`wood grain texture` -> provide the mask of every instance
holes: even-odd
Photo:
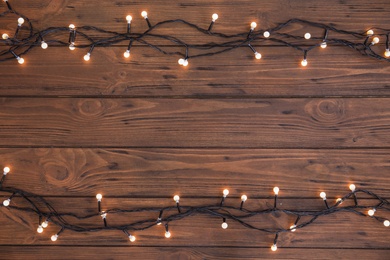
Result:
[[[226,54],[191,60],[187,69],[177,65],[178,56],[167,56],[145,47],[134,49],[130,60],[123,58],[124,47],[117,47],[109,49],[96,48],[89,63],[82,60],[87,50],[77,50],[71,53],[63,48],[34,49],[25,57],[26,63],[22,66],[15,61],[0,63],[1,78],[0,95],[7,96],[112,96],[142,97],[153,96],[175,97],[179,96],[192,97],[286,97],[362,96],[390,96],[390,63],[373,60],[345,47],[330,47],[325,50],[317,50],[310,52],[308,59],[309,65],[304,69],[299,65],[303,54],[290,48],[274,47],[260,47],[263,57],[260,61],[253,59],[253,53],[247,48],[242,48]],[[177,48],[165,48],[171,51],[181,51]]]
[[[158,197],[171,198],[176,192],[185,197],[219,197],[225,187],[229,188],[231,196],[237,197],[244,192],[250,197],[272,197],[272,188],[276,185],[280,187],[282,197],[317,197],[320,190],[325,190],[331,199],[344,195],[348,190],[348,184],[353,183],[360,188],[371,190],[386,198],[390,198],[389,169],[389,149],[377,150],[330,150],[318,149],[310,150],[290,149],[284,150],[264,149],[142,149],[99,149],[49,148],[27,149],[0,149],[0,168],[9,165],[12,172],[6,176],[5,186],[19,188],[34,193],[46,196],[94,196],[98,191],[110,196]]]
[[[50,255],[58,259],[100,259],[129,259],[129,257],[136,259],[211,259],[227,259],[231,260],[242,259],[257,259],[261,258],[266,259],[308,259],[314,256],[318,259],[352,259],[357,255],[363,259],[383,260],[389,255],[390,250],[384,249],[373,249],[369,250],[359,249],[334,249],[330,250],[324,249],[313,249],[307,248],[303,249],[285,248],[276,252],[272,252],[267,248],[228,248],[210,247],[206,248],[192,247],[136,247],[132,245],[127,247],[116,247],[111,250],[105,247],[71,247],[49,246],[9,246],[0,248],[8,260],[17,259],[34,259],[38,258],[43,259]]]
[[[143,231],[128,231],[137,237],[135,246],[184,246],[188,245],[206,247],[210,246],[249,247],[258,247],[269,248],[272,244],[274,235],[247,229],[232,220],[228,219],[229,227],[225,230],[220,227],[222,219],[215,217],[208,217],[201,215],[191,216],[191,217],[169,223],[169,229],[172,235],[169,240],[164,237],[165,230],[163,226],[156,226]],[[366,217],[362,217],[352,213],[343,212],[333,215],[322,216],[310,226],[300,229],[293,233],[281,233],[278,240],[278,246],[281,251],[284,247],[291,248],[362,248],[389,248],[389,230],[383,224]],[[60,229],[51,224],[41,235],[36,232],[38,219],[36,215],[21,213],[11,208],[1,207],[0,228],[0,244],[5,245],[47,245],[66,245],[79,246],[94,245],[117,246],[130,246],[129,240],[121,231],[111,230],[88,233],[81,233],[66,231],[60,235],[59,239],[54,244],[49,237]],[[61,205],[57,212],[71,212],[83,215],[96,213],[96,217],[88,220],[78,221],[70,217],[65,217],[66,221],[73,224],[94,227],[104,225],[97,211],[96,199],[92,196],[88,198],[47,198],[54,205]],[[161,207],[174,205],[172,198],[160,199],[153,198],[149,199],[109,198],[104,197],[102,201],[102,210],[116,208]],[[296,219],[292,217],[282,213],[278,214],[272,214],[246,219],[250,224],[262,228],[288,228]],[[325,207],[322,199],[304,199],[300,198],[286,199],[281,198],[277,201],[280,209],[321,210]],[[122,225],[139,221],[143,219],[157,219],[159,210],[153,213],[117,214],[107,214],[108,225]],[[190,206],[219,205],[220,198],[208,199],[201,199],[181,197],[181,206]],[[259,199],[249,198],[244,207],[253,210],[273,208],[272,199]],[[228,197],[225,205],[239,205],[240,199]],[[23,207],[28,205],[18,198],[14,198],[11,204]],[[359,199],[360,205],[371,205],[376,204],[369,200]],[[164,212],[164,216],[177,213],[176,209],[172,211]],[[386,216],[386,212],[377,211],[376,216]],[[353,204],[353,199],[344,203],[349,205]],[[306,218],[301,218],[302,223]]]
[[[220,99],[207,100],[191,99],[91,99],[65,98],[60,99],[28,98],[1,98],[0,103],[3,107],[0,117],[0,121],[7,123],[0,126],[1,135],[0,140],[2,146],[48,146],[131,147],[185,147],[292,148],[296,147],[307,148],[371,147],[390,147],[390,105],[387,99],[267,99],[228,100]]]

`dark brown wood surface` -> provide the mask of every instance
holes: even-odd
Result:
[[[174,205],[173,194],[180,194],[182,205],[218,205],[224,188],[229,188],[228,205],[238,205],[244,192],[249,198],[244,207],[252,208],[272,208],[272,188],[277,185],[281,188],[278,208],[321,211],[325,205],[319,197],[319,191],[326,191],[330,203],[349,192],[348,185],[352,183],[390,199],[390,63],[362,56],[347,47],[331,46],[310,52],[306,69],[299,65],[303,53],[275,44],[257,45],[264,57],[256,61],[248,48],[241,48],[225,54],[191,60],[187,69],[177,65],[178,56],[167,56],[143,46],[134,45],[129,61],[122,58],[126,43],[109,48],[95,48],[89,64],[81,60],[87,49],[78,49],[72,53],[66,48],[49,46],[47,50],[36,48],[23,58],[27,61],[21,66],[15,61],[0,63],[0,168],[10,165],[11,171],[4,183],[5,187],[13,187],[44,196],[61,212],[72,211],[82,214],[96,212],[96,193],[103,193],[103,208],[161,207]],[[136,233],[137,241],[131,244],[121,231],[107,231],[84,234],[65,231],[54,244],[49,237],[59,230],[51,225],[41,235],[36,232],[38,221],[36,216],[0,206],[0,259],[166,259],[387,259],[390,252],[389,228],[369,218],[346,213],[321,217],[313,224],[294,233],[282,233],[278,241],[278,252],[270,251],[274,236],[249,230],[231,221],[227,230],[221,229],[221,219],[196,216],[173,223],[170,229],[173,235],[171,239],[164,238],[162,226]],[[15,9],[29,17],[38,29],[54,26],[91,25],[117,31],[126,31],[125,15],[133,15],[132,31],[141,32],[148,29],[139,12],[146,10],[152,23],[170,19],[184,19],[207,28],[214,12],[220,14],[213,30],[229,34],[246,32],[251,21],[257,21],[260,31],[294,18],[326,23],[341,29],[362,32],[372,27],[388,28],[390,21],[388,0],[292,1],[285,0],[249,1],[143,1],[9,0]],[[161,28],[158,33],[168,33],[191,43],[204,43],[221,40],[198,34],[180,25]],[[253,220],[256,225],[287,228],[295,221],[291,217],[275,214]],[[15,16],[0,17],[0,31],[12,34],[16,25]],[[295,25],[286,32],[301,34],[310,31],[313,36],[321,37],[323,32]],[[146,216],[140,214],[131,216],[108,216],[109,223],[121,223]],[[89,226],[103,225],[99,216],[81,223]],[[171,43],[161,42],[169,51],[184,51]],[[358,199],[363,206],[373,201],[364,196]],[[385,51],[384,37],[376,50]],[[13,205],[24,205],[18,197],[12,200]],[[390,218],[388,213],[378,211],[378,215]],[[146,217],[157,218],[156,212]],[[5,3],[0,3],[1,11],[5,9]]]

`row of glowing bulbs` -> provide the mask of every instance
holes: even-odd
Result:
[[[178,60],[178,64],[186,67],[189,63],[187,58],[181,58]],[[249,34],[251,34],[257,26],[257,22],[252,22],[250,25],[250,30]],[[261,53],[257,52],[253,47],[251,48],[254,53],[256,59],[261,59],[262,57]],[[218,14],[214,13],[212,16],[212,21],[209,30],[211,29],[211,25],[215,23],[218,18]],[[378,44],[380,40],[379,37],[373,37],[373,38],[370,44],[373,45]],[[126,19],[129,29],[132,20],[132,16],[127,14]],[[41,49],[48,49],[48,44],[42,39],[41,44]],[[301,62],[301,66],[305,67],[309,64],[305,56]],[[128,48],[123,55],[126,59],[130,57],[130,48]],[[321,48],[326,49],[327,45],[325,37],[320,45]],[[91,50],[83,57],[85,61],[89,61],[91,54]],[[16,55],[14,56],[20,64],[24,64],[24,59]],[[149,23],[147,13],[146,11],[142,11],[141,16],[148,21],[148,25]],[[18,20],[18,27],[21,27],[24,22],[24,20],[21,16]],[[74,24],[70,24],[69,27],[71,33],[74,33],[76,28]],[[390,49],[387,48],[384,53],[385,57],[390,58]],[[370,29],[366,33],[368,37],[374,36],[374,31]],[[271,35],[269,31],[264,31],[263,36],[268,39]],[[304,34],[304,38],[308,41],[311,37],[311,34],[308,32]],[[75,42],[70,42],[69,47],[70,50],[75,50]],[[9,39],[9,35],[5,33],[1,36],[4,40]]]
[[[37,229],[38,234],[44,232],[44,228],[48,228],[49,220],[47,219],[40,224]],[[367,214],[371,217],[373,217],[377,209],[373,208],[368,210]],[[244,202],[246,202],[248,198],[244,193],[241,197],[241,209]],[[229,189],[223,189],[223,200],[227,197],[229,193]],[[171,234],[166,224],[165,238],[170,238]],[[9,206],[12,198],[10,198],[3,201],[3,206]],[[223,218],[223,222],[221,226],[223,229],[227,229],[228,225],[225,218]],[[173,199],[178,206],[180,199],[179,195],[174,195]],[[275,197],[278,196],[279,192],[280,191],[278,187],[274,187],[273,190]],[[296,232],[296,223],[290,226],[289,230],[292,232]],[[10,172],[10,167],[4,167],[3,174],[6,175]],[[129,234],[128,236],[130,241],[133,242],[137,239],[134,235]],[[99,204],[103,197],[100,193],[95,196]],[[55,234],[51,236],[51,240],[54,241],[58,240],[59,234]],[[349,188],[353,193],[356,189],[356,186],[354,184],[350,184]],[[385,227],[390,227],[390,221],[385,219],[383,223]],[[320,196],[326,202],[326,193],[321,191]],[[271,247],[271,251],[276,251],[278,246],[274,243]],[[160,215],[157,221],[157,225],[161,225],[161,220]],[[342,203],[342,199],[338,198],[335,202],[340,204]],[[101,214],[102,218],[106,218],[107,213],[102,212]]]

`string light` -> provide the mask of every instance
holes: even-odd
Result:
[[[177,208],[179,213],[181,213],[180,207],[179,204],[180,197],[177,195],[176,194],[173,198],[176,203]]]
[[[131,15],[127,15],[126,17],[127,25],[127,33],[129,34],[131,29],[131,25],[132,17]]]
[[[4,167],[3,170],[3,175],[7,175],[10,171],[10,168],[8,167]]]
[[[309,39],[311,38],[311,34],[309,33],[305,33],[304,36],[304,38],[308,40]]]
[[[240,210],[244,209],[243,208],[243,206],[246,200],[247,200],[247,196],[246,195],[242,195],[241,198]]]
[[[48,44],[44,41],[41,41],[41,48],[43,49],[47,49],[48,48]]]
[[[289,20],[265,31],[255,32],[257,25],[256,21],[250,24],[250,30],[245,38],[245,33],[238,33],[234,35],[229,35],[222,33],[213,33],[195,24],[179,19],[162,21],[153,26],[151,25],[146,10],[141,13],[142,17],[147,21],[149,29],[142,33],[130,34],[130,30],[128,27],[128,33],[109,31],[92,26],[80,26],[77,31],[75,26],[69,28],[70,32],[70,37],[68,45],[58,39],[58,35],[53,35],[59,32],[63,30],[63,27],[49,27],[40,31],[36,30],[33,25],[28,18],[14,11],[7,1],[8,11],[1,13],[0,17],[13,13],[19,15],[21,19],[25,20],[29,21],[27,28],[18,25],[17,32],[20,28],[27,29],[30,33],[24,38],[10,41],[5,45],[9,47],[8,52],[0,52],[0,62],[12,59],[9,54],[12,51],[16,53],[18,62],[23,63],[23,58],[18,59],[20,55],[25,55],[31,51],[37,44],[41,35],[52,35],[54,40],[46,39],[45,43],[49,42],[55,46],[67,46],[71,51],[76,48],[75,41],[76,35],[80,35],[87,43],[76,47],[78,48],[109,47],[113,45],[117,45],[124,41],[136,41],[142,46],[147,46],[167,55],[178,55],[183,54],[178,52],[168,52],[161,48],[163,46],[150,41],[147,39],[163,39],[177,45],[185,48],[185,53],[182,65],[187,67],[189,58],[195,58],[206,57],[229,52],[246,45],[256,43],[266,38],[270,41],[301,51],[309,52],[317,47],[325,48],[328,43],[336,43],[353,49],[363,55],[376,59],[390,62],[390,51],[378,53],[372,46],[377,43],[375,37],[371,40],[373,44],[367,44],[368,38],[374,35],[373,29],[363,32],[358,32],[342,30],[325,24],[312,22],[295,18]],[[337,38],[328,38],[324,37],[323,41],[307,47],[306,50],[290,41],[290,39],[299,39],[300,36],[288,33],[278,33],[278,31],[295,24],[302,25],[343,35],[351,35],[354,40],[345,40],[345,37]],[[169,34],[162,35],[151,33],[155,29],[175,23],[180,23],[201,33],[226,40],[226,42],[219,43],[189,44],[182,40]],[[378,29],[380,33],[376,33],[377,38],[388,35],[390,31],[383,29]],[[91,50],[83,57],[88,61],[91,55]],[[304,68],[307,64],[307,59],[300,62]],[[95,36],[89,36],[90,31],[101,35]],[[127,25],[131,22],[130,17],[126,17]],[[129,52],[124,52],[124,57],[130,57]],[[211,20],[215,22],[217,17],[213,14]],[[261,58],[260,53],[254,55],[257,59]],[[231,38],[237,38],[232,45]],[[269,38],[272,31],[275,37]],[[216,50],[216,47],[223,47],[220,49]],[[306,33],[306,38],[311,33]],[[187,54],[191,51],[192,55]],[[200,51],[208,49],[205,52]],[[21,24],[21,20],[17,24]],[[13,38],[17,38],[17,34]]]
[[[211,30],[215,22],[218,18],[218,14],[214,13],[212,16],[212,20],[209,26],[208,31],[212,31]]]
[[[24,23],[25,22],[24,18],[20,17],[19,19],[18,17],[18,27],[21,27]]]
[[[349,212],[362,216],[366,216],[360,211],[365,208],[370,208],[368,214],[372,219],[380,222],[386,227],[390,226],[389,220],[380,216],[374,218],[374,213],[379,209],[383,212],[390,212],[390,202],[376,194],[372,192],[356,188],[350,185],[350,189],[354,191],[340,198],[344,201],[353,197],[353,194],[362,193],[373,198],[368,201],[370,201],[375,205],[363,206],[358,205],[341,207],[336,204],[325,210],[310,210],[306,211],[290,209],[286,210],[277,208],[252,211],[232,206],[184,206],[181,213],[169,214],[162,220],[163,211],[170,211],[176,208],[172,206],[166,207],[161,209],[156,223],[151,222],[148,214],[152,211],[156,211],[156,208],[111,209],[97,213],[105,220],[107,213],[113,214],[130,213],[138,214],[143,213],[147,214],[144,220],[138,220],[133,223],[129,223],[121,225],[114,225],[99,227],[90,226],[86,227],[79,226],[64,220],[63,216],[72,216],[78,219],[90,219],[97,215],[82,216],[71,212],[64,212],[60,213],[48,202],[41,196],[13,188],[0,188],[0,193],[13,193],[10,197],[3,202],[7,207],[13,196],[18,195],[23,199],[29,202],[30,207],[25,207],[11,206],[13,211],[25,212],[27,214],[35,213],[39,218],[40,223],[42,217],[47,219],[37,227],[37,232],[41,233],[45,227],[46,229],[49,218],[53,218],[52,224],[61,228],[61,231],[51,237],[52,241],[56,241],[61,233],[66,229],[79,232],[95,232],[98,230],[120,230],[127,234],[129,240],[134,242],[135,236],[129,234],[125,229],[136,230],[145,230],[159,224],[163,221],[166,222],[165,227],[165,237],[170,238],[171,234],[168,228],[168,222],[174,221],[178,221],[184,218],[200,214],[211,217],[221,217],[223,220],[221,227],[225,229],[228,227],[227,220],[235,221],[247,228],[270,234],[274,234],[275,238],[271,248],[272,251],[277,250],[277,242],[279,233],[290,232],[294,232],[299,228],[303,228],[314,223],[319,216],[327,216],[333,214]],[[247,217],[261,216],[265,214],[282,214],[296,217],[295,223],[288,228],[261,228],[254,226],[247,221]],[[274,186],[275,202],[279,192],[279,188]],[[229,192],[226,188],[223,192],[223,198],[227,197]],[[247,201],[247,195],[241,195],[241,202]],[[96,198],[100,202],[103,196],[97,193]],[[298,226],[297,224],[301,217],[305,217],[305,221],[302,221]],[[323,192],[320,193],[321,198],[326,199],[326,194]],[[178,202],[180,198],[175,196],[174,200]],[[45,210],[40,209],[44,204]]]
[[[277,205],[277,199],[279,192],[279,188],[278,187],[274,187],[273,189],[274,195],[275,193],[274,202],[274,209],[276,209]]]
[[[5,33],[2,34],[2,39],[6,40],[9,39],[9,35]]]
[[[323,200],[327,208],[328,210],[329,208],[329,206],[327,202],[326,193],[325,192],[321,192],[320,195],[320,196]]]
[[[221,207],[223,204],[225,199],[229,193],[229,190],[228,189],[224,189],[223,191],[223,195],[220,205]]]
[[[371,45],[373,45],[378,44],[380,40],[379,37],[374,37],[371,43]]]

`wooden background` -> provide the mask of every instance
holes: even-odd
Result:
[[[46,50],[37,48],[27,55],[23,67],[15,61],[0,63],[0,166],[10,165],[12,172],[7,178],[5,185],[23,189],[45,196],[60,211],[90,212],[96,209],[95,193],[103,192],[105,208],[173,205],[172,196],[178,192],[186,205],[218,203],[224,187],[231,191],[226,203],[238,203],[242,192],[248,195],[247,207],[265,206],[272,201],[272,187],[280,186],[281,208],[321,209],[325,206],[317,194],[324,189],[331,200],[348,192],[348,185],[353,182],[359,187],[371,190],[386,198],[390,199],[390,64],[363,57],[346,47],[330,46],[326,49],[311,52],[307,69],[300,68],[301,53],[285,47],[269,45],[260,48],[264,58],[258,62],[247,48],[208,58],[191,60],[187,69],[177,65],[177,57],[165,56],[149,48],[134,45],[131,58],[126,61],[122,55],[126,47],[96,48],[89,63],[82,61],[85,49],[71,52],[66,48],[50,47]],[[163,229],[155,228],[136,234],[137,242],[130,244],[125,236],[116,232],[100,232],[92,234],[77,234],[66,231],[54,244],[49,237],[59,230],[51,226],[42,234],[36,234],[37,219],[0,207],[0,259],[7,259],[184,259],[257,259],[261,258],[298,259],[306,258],[385,259],[390,255],[389,229],[370,219],[348,214],[324,217],[309,227],[280,237],[277,252],[270,252],[273,236],[247,230],[232,222],[227,230],[220,229],[220,219],[193,218],[171,225],[172,239],[163,239]],[[262,30],[293,18],[300,18],[334,25],[341,29],[363,31],[373,26],[390,27],[390,12],[388,0],[358,0],[294,1],[290,0],[240,1],[199,0],[193,1],[100,1],[48,0],[33,1],[9,0],[15,9],[29,17],[38,29],[54,26],[92,25],[110,30],[125,30],[125,15],[133,15],[133,31],[140,32],[147,28],[139,13],[147,9],[151,23],[169,19],[181,18],[208,28],[212,12],[220,15],[213,30],[227,33],[244,32],[251,21],[256,21]],[[210,42],[209,38],[180,27],[164,29],[190,42]],[[1,18],[0,31],[12,34],[15,24],[14,19]],[[288,227],[293,220],[275,215],[271,220],[278,227]],[[304,31],[308,29],[296,26],[291,30]],[[312,35],[320,36],[323,32],[311,30]],[[176,46],[166,46],[172,50],[178,50]]]

